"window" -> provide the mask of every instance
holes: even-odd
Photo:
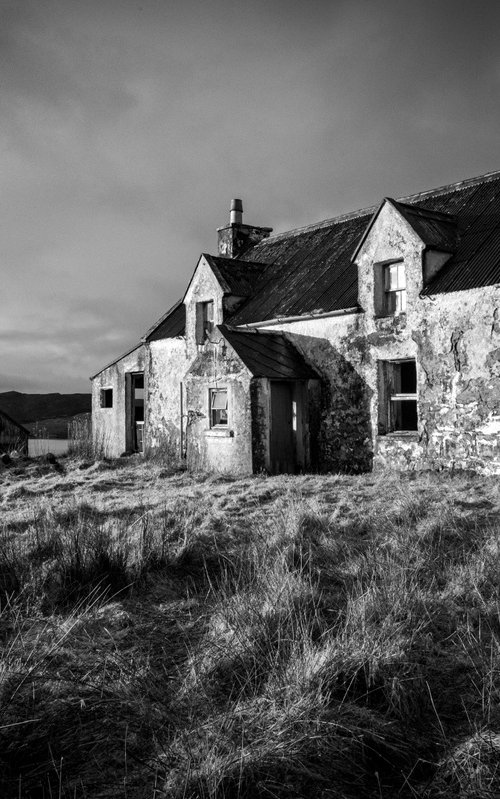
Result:
[[[196,308],[196,340],[198,344],[203,344],[210,336],[213,330],[214,324],[214,305],[213,301],[208,301],[206,302],[197,303]]]
[[[228,422],[228,415],[227,410],[228,404],[227,389],[210,389],[210,427],[227,426]]]
[[[397,315],[406,312],[406,285],[405,268],[403,262],[388,264],[384,266],[384,289],[385,295],[384,310],[386,314],[392,314]]]
[[[101,389],[100,394],[100,408],[113,408],[113,388],[107,388],[105,389]]]
[[[417,380],[415,360],[407,360],[380,362],[380,370],[381,384],[379,388],[379,433],[383,434],[389,432],[409,432],[418,430],[417,395]]]

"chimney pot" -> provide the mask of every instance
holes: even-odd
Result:
[[[231,201],[230,212],[230,224],[235,224],[239,225],[242,224],[243,205],[241,199],[234,199]]]

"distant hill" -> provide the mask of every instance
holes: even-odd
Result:
[[[26,394],[14,391],[0,393],[0,408],[18,422],[24,424],[63,417],[70,417],[91,411],[91,394],[62,394],[58,393],[42,394]]]

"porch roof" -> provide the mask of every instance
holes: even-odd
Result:
[[[221,324],[218,329],[246,366],[255,377],[264,377],[282,380],[297,380],[320,379],[320,375],[307,363],[304,357],[284,333],[265,332],[258,330],[244,331]]]

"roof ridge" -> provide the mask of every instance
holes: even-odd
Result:
[[[208,258],[215,261],[220,261],[229,265],[234,264],[240,264],[246,267],[250,264],[252,265],[265,267],[270,266],[268,262],[253,261],[249,262],[241,258],[230,258],[218,255],[213,255],[206,252],[201,253],[202,257]]]
[[[385,198],[387,199],[404,209],[408,209],[417,215],[432,217],[439,219],[444,222],[451,223],[456,220],[456,215],[424,207],[411,203],[407,203],[391,198]]]
[[[353,219],[374,214],[380,204],[372,206],[343,214],[314,223],[272,235],[263,239],[263,243],[283,238],[287,238],[316,230]],[[500,177],[500,170],[496,170],[479,176],[448,184],[432,189],[401,197],[396,199],[397,202],[405,203],[411,200],[415,202],[422,198],[439,196],[455,190],[461,190],[473,185],[478,185],[483,182],[488,182]]]

